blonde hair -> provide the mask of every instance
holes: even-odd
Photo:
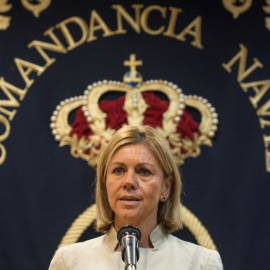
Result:
[[[106,181],[108,165],[117,150],[126,145],[141,144],[145,146],[153,155],[161,166],[165,178],[170,177],[172,178],[172,183],[170,193],[168,199],[164,202],[159,202],[157,222],[162,224],[164,228],[167,232],[172,232],[181,228],[182,228],[182,222],[180,214],[180,196],[182,187],[182,183],[177,165],[174,158],[171,150],[166,139],[159,134],[155,129],[149,126],[138,127],[132,126],[127,126],[118,130],[114,135],[100,156],[97,166],[96,200],[97,212],[96,230],[106,233],[110,228],[114,222],[114,214],[109,204],[106,186]]]

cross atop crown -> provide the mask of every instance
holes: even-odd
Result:
[[[124,74],[123,81],[127,83],[129,86],[134,87],[139,86],[143,79],[142,76],[136,69],[137,66],[141,66],[143,65],[143,61],[141,60],[136,60],[136,54],[131,54],[129,60],[124,61],[124,66],[128,66],[130,67],[130,71]]]

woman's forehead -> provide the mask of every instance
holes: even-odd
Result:
[[[116,150],[109,162],[109,164],[113,162],[124,162],[124,163],[129,160],[140,162],[146,162],[148,161],[154,163],[158,163],[158,162],[155,156],[145,145],[141,144],[129,144],[123,146]]]

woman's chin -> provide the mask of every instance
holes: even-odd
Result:
[[[128,224],[135,225],[139,223],[140,221],[140,217],[136,212],[132,211],[125,211],[125,213],[123,213],[114,219],[120,221],[117,223],[121,223],[123,225]]]

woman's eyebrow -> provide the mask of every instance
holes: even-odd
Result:
[[[147,162],[143,162],[138,164],[136,164],[140,166],[143,165],[147,165],[153,167],[154,167],[156,166],[152,164]]]
[[[152,164],[147,162],[144,162],[136,164],[136,166],[148,165],[149,166],[154,167],[156,166]],[[125,163],[121,162],[117,162],[117,161],[112,163],[108,166],[118,165],[125,166]]]
[[[110,166],[115,165],[119,165],[124,166],[125,164],[121,162],[114,162],[109,165]]]

